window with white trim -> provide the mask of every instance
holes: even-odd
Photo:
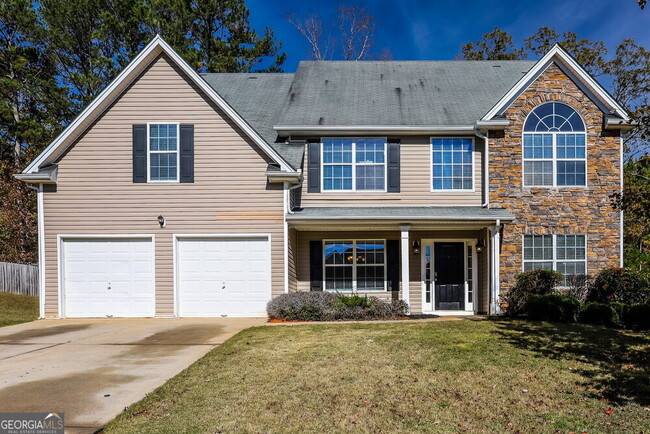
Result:
[[[586,235],[561,235],[524,235],[523,247],[524,253],[523,257],[524,271],[528,271],[536,269],[545,269],[558,271],[564,274],[563,286],[567,286],[567,276],[574,275],[586,274]]]
[[[384,191],[386,187],[386,140],[382,138],[340,138],[336,139],[322,139],[322,163],[323,191]]]
[[[586,186],[586,129],[583,121],[577,112],[566,104],[555,102],[549,102],[536,107],[528,116],[524,125],[523,140],[523,156],[524,186]]]
[[[178,160],[179,128],[178,124],[149,124],[148,129],[148,145],[149,181],[178,181]]]
[[[386,265],[385,261],[386,245],[385,240],[365,240],[333,241],[325,240],[323,254],[325,291],[386,291]]]
[[[469,138],[431,138],[432,164],[432,190],[473,190],[474,186],[473,179],[473,139]]]

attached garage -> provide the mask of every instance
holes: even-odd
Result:
[[[155,312],[154,254],[152,238],[61,238],[61,289],[63,317],[152,317]]]
[[[235,237],[187,237],[177,238],[176,253],[176,268],[177,314],[182,317],[214,317],[219,316],[252,317],[266,315],[266,303],[271,299],[271,264],[270,241],[268,236]]]

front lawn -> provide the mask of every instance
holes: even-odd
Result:
[[[12,294],[3,292],[0,292],[0,327],[36,320],[39,314],[39,308],[38,297],[32,296]]]
[[[384,432],[408,431],[533,432],[642,432],[650,428],[649,335],[623,332],[599,327],[501,320],[462,320],[445,322],[279,326],[256,327],[239,333],[138,403],[128,408],[106,427],[106,432],[339,432],[345,431]]]

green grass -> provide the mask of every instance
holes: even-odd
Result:
[[[107,433],[154,432],[401,432],[422,431],[445,432],[642,432],[650,429],[650,397],[649,366],[650,336],[596,327],[506,320],[484,321],[463,320],[443,322],[280,326],[251,328],[240,333],[211,352],[141,401],[129,407],[105,428]]]
[[[12,294],[0,292],[0,327],[32,321],[37,319],[39,314],[39,308],[38,297],[32,296]]]

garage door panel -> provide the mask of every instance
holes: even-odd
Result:
[[[153,316],[155,311],[155,289],[153,283],[153,247],[151,239],[76,239],[63,241],[63,283],[62,287],[65,306],[64,310],[67,317],[92,317],[113,316],[118,317],[141,316]]]
[[[179,315],[184,316],[265,316],[265,306],[270,298],[271,288],[269,241],[265,239],[179,239],[177,249],[177,258]]]

